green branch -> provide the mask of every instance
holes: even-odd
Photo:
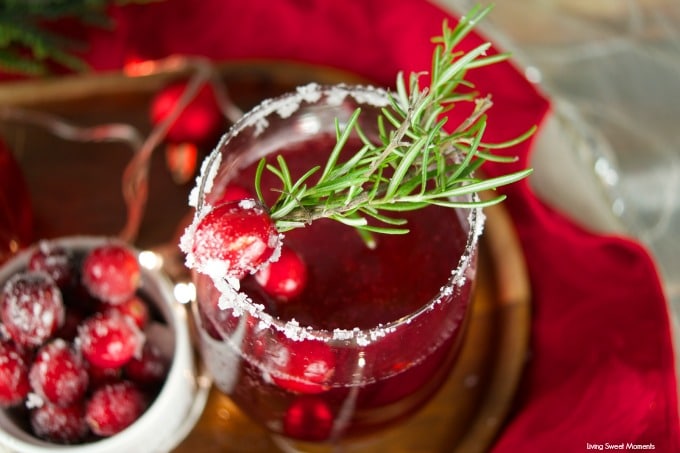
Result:
[[[270,208],[270,214],[281,232],[306,225],[318,219],[329,218],[358,229],[362,234],[370,239],[370,233],[400,234],[407,233],[406,222],[397,214],[434,205],[453,208],[491,205],[504,200],[502,195],[483,201],[465,201],[461,196],[492,189],[521,180],[532,172],[528,169],[488,179],[481,179],[474,175],[485,161],[512,162],[517,158],[494,154],[490,151],[511,147],[524,140],[534,132],[533,128],[520,136],[502,143],[485,143],[482,138],[488,122],[486,113],[492,104],[489,97],[479,98],[465,77],[468,70],[497,63],[508,58],[506,54],[486,56],[491,44],[483,44],[466,53],[455,51],[459,43],[490,10],[475,8],[452,29],[444,21],[442,35],[433,39],[436,46],[433,53],[429,88],[422,88],[419,83],[423,74],[413,73],[406,79],[403,73],[398,74],[395,93],[390,93],[389,107],[382,109],[378,122],[380,140],[376,143],[368,139],[357,122],[362,110],[357,109],[342,130],[336,125],[336,143],[315,185],[306,185],[310,177],[318,173],[321,167],[315,167],[295,182],[291,177],[285,159],[279,155],[274,164],[261,160],[255,176],[257,196],[263,201],[261,182],[265,169],[275,175],[281,183],[280,195]],[[446,113],[459,102],[474,102],[472,113],[449,133],[445,132]],[[340,153],[351,135],[360,137],[362,147],[347,161],[339,164]]]

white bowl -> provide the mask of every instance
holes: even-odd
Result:
[[[0,448],[14,452],[37,453],[53,452],[57,450],[79,453],[166,452],[175,447],[193,428],[206,402],[209,385],[209,380],[198,370],[188,328],[187,309],[174,298],[172,284],[166,276],[157,270],[146,269],[142,265],[142,288],[156,306],[167,323],[168,328],[159,328],[157,333],[169,337],[166,343],[168,354],[172,355],[171,365],[165,382],[157,397],[137,421],[116,435],[87,443],[64,446],[39,439],[20,427],[5,410],[0,410]],[[88,250],[111,239],[103,237],[68,237],[50,241],[69,249]],[[10,276],[26,266],[31,249],[27,249],[14,257],[0,268],[0,285],[4,283]]]

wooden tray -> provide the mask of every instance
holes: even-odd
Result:
[[[347,452],[482,452],[489,449],[509,416],[527,354],[530,323],[530,303],[529,284],[521,249],[507,214],[501,205],[486,210],[488,220],[482,242],[478,285],[474,300],[468,334],[459,362],[446,383],[433,400],[407,421],[376,436],[362,438],[346,446]],[[40,128],[15,122],[0,123],[0,135],[17,153],[31,188],[39,238],[75,234],[116,234],[123,225],[125,210],[120,190],[120,176],[131,152],[122,144],[73,143],[58,139]],[[171,78],[183,74],[170,72],[132,79],[117,73],[29,82],[0,87],[0,105],[25,107],[54,114],[78,124],[91,125],[114,121],[132,124],[144,134],[150,131],[147,112],[150,97]],[[305,83],[366,82],[356,76],[332,69],[287,62],[251,61],[219,65],[219,71],[235,102],[246,110],[261,99],[287,91]],[[230,400],[213,389],[210,393],[204,411],[193,429],[174,453],[247,452],[270,452],[279,449],[266,432],[248,420]],[[186,202],[190,185],[176,185],[165,168],[162,152],[156,152],[153,158],[148,206],[136,246],[153,248],[175,241],[177,226],[187,211]]]

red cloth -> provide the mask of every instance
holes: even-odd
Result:
[[[676,383],[667,305],[654,264],[646,250],[629,239],[596,235],[582,229],[538,199],[525,181],[504,190],[510,196],[506,203],[516,225],[526,256],[534,295],[531,354],[516,410],[493,447],[496,452],[584,451],[589,444],[621,443],[653,444],[657,452],[680,451]],[[196,54],[219,60],[251,58],[289,59],[342,68],[374,80],[376,84],[391,85],[398,70],[428,70],[432,47],[429,38],[440,32],[443,18],[455,19],[437,7],[422,0],[347,0],[343,1],[311,0],[271,1],[167,0],[157,3],[128,6],[111,11],[117,25],[115,33],[99,30],[90,30],[91,51],[86,56],[96,70],[119,69],[128,58],[158,58],[173,54]],[[489,138],[497,140],[517,135],[544,118],[550,105],[509,62],[469,74],[482,92],[492,92],[495,105],[489,116]],[[532,146],[530,140],[512,150],[521,157],[516,167],[526,166]],[[468,46],[482,41],[476,34],[465,42]],[[491,174],[506,169],[491,165],[487,169]]]

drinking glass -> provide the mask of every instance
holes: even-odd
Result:
[[[384,428],[406,418],[431,398],[447,377],[464,340],[466,323],[475,279],[478,240],[485,218],[478,207],[456,209],[431,207],[404,214],[411,232],[405,235],[376,235],[374,246],[369,248],[353,228],[325,218],[286,233],[282,243],[296,251],[307,265],[307,285],[297,299],[282,302],[262,291],[252,274],[241,280],[240,287],[250,300],[220,309],[220,292],[209,276],[193,272],[197,295],[193,308],[198,327],[202,356],[218,388],[227,395],[253,420],[267,428],[277,440],[311,442],[305,445],[334,445]],[[274,99],[266,100],[242,117],[223,137],[214,151],[207,157],[194,194],[198,217],[225,196],[228,187],[235,185],[252,189],[255,169],[261,158],[270,160],[283,153],[294,177],[325,161],[335,142],[335,120],[342,129],[356,108],[361,107],[360,124],[367,136],[377,138],[377,117],[388,102],[388,92],[373,87],[337,85],[325,86],[312,84]],[[262,181],[264,198],[267,203],[277,196],[275,178],[265,172]],[[476,200],[476,195],[467,195],[466,201]]]

